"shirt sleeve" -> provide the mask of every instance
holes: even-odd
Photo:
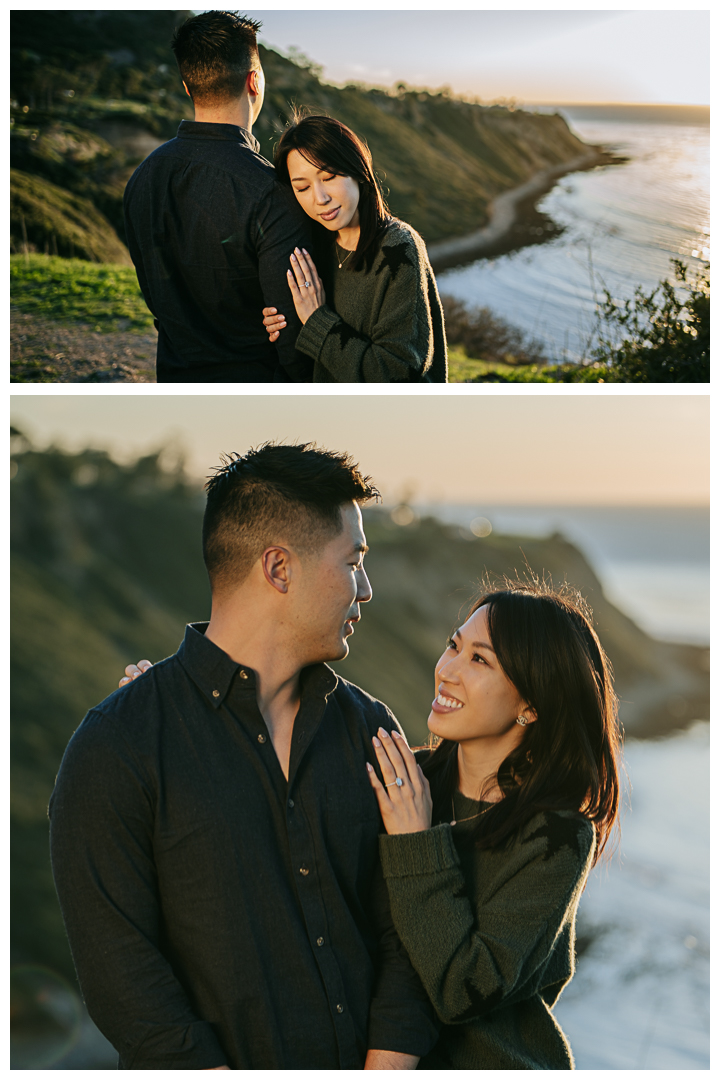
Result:
[[[274,307],[285,316],[287,324],[275,344],[282,371],[287,381],[312,381],[312,367],[306,355],[296,349],[296,341],[302,326],[295,309],[287,279],[287,272],[290,268],[290,256],[296,246],[305,248],[312,254],[311,232],[309,220],[299,206],[292,192],[275,182],[259,206],[255,227],[255,245],[258,261],[258,273],[265,307]]]
[[[370,1007],[367,1043],[369,1049],[391,1051],[422,1057],[428,1054],[437,1041],[437,1031],[432,1008],[421,981],[414,969],[393,924],[387,887],[378,866],[373,889],[373,920],[378,936],[378,950],[376,960],[376,980]]]
[[[129,211],[129,204],[133,187],[132,178],[125,189],[123,199],[124,225],[128,250],[135,268],[139,286],[146,305],[153,315],[156,315],[150,304],[150,292],[144,268],[141,249],[136,237]],[[156,329],[158,326],[157,319],[155,321]]]
[[[381,258],[376,272],[377,288],[373,301],[377,314],[370,334],[361,334],[327,305],[323,305],[308,318],[297,339],[297,348],[324,366],[336,382],[398,382],[421,381],[430,373],[436,346],[443,343],[435,342],[430,307],[430,267],[424,267],[416,247],[408,239],[399,244],[389,244],[381,248]]]
[[[592,825],[556,814],[547,814],[546,823],[516,845],[489,896],[470,897],[450,828],[446,823],[421,833],[380,837],[381,862],[388,886],[394,923],[441,1021],[446,1024],[461,1023],[523,996],[525,985],[545,962],[578,899],[590,863],[594,842]]]
[[[122,1068],[212,1069],[228,1061],[210,1024],[197,1016],[160,948],[161,908],[153,857],[153,792],[132,754],[117,737],[109,739],[102,714],[90,713],[71,741],[62,762],[49,808],[52,871],[80,985],[90,1016],[120,1054]]]

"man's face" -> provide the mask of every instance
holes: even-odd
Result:
[[[360,617],[359,604],[371,600],[372,592],[363,562],[367,547],[362,524],[362,515],[356,502],[343,506],[341,513],[343,527],[341,533],[331,539],[317,555],[306,557],[302,562],[302,582],[298,622],[302,623],[302,648],[308,652],[306,663],[343,659],[349,652],[348,639]]]

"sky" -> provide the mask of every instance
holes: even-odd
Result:
[[[372,10],[372,5],[362,10],[248,11],[249,16],[263,20],[260,42],[285,52],[294,47],[324,68],[325,80],[341,84],[352,81],[391,87],[399,80],[409,85],[436,88],[448,85],[455,93],[488,101],[514,100],[519,104],[615,103],[709,104],[709,10],[415,10]]]
[[[11,395],[11,419],[39,448],[54,443],[74,451],[92,445],[125,460],[169,446],[186,454],[188,473],[198,478],[206,477],[225,451],[243,452],[266,441],[315,441],[331,449],[348,450],[374,479],[390,505],[403,498],[421,502],[481,505],[707,505],[709,492],[709,401],[707,395],[599,394],[595,386],[591,394],[524,394],[472,393],[464,386],[462,395],[300,393],[293,395],[140,395],[121,392],[118,386],[111,396],[93,394]]]

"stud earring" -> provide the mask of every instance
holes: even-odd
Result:
[[[523,715],[518,716],[515,722],[522,726],[526,726],[528,722],[527,718]]]

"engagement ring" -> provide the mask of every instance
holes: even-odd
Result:
[[[396,777],[396,779],[390,783],[385,785],[386,787],[395,786],[399,787],[403,786],[403,781],[401,777]]]
[[[311,286],[311,282],[307,281],[305,281],[304,284],[306,288],[310,288]]]

